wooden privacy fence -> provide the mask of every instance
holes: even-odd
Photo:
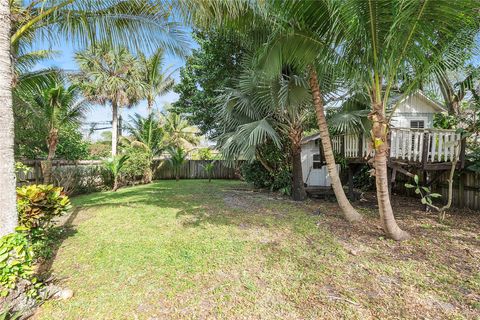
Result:
[[[452,206],[458,208],[466,208],[474,210],[480,210],[480,173],[478,173],[467,171],[457,171],[454,178],[453,191]],[[448,198],[448,184],[449,172],[446,171],[436,179],[432,186],[432,191],[443,195],[439,200],[440,201],[446,202]],[[405,183],[412,183],[411,178],[409,182],[407,177],[402,176],[403,180],[397,180],[395,189],[403,194],[409,194],[414,197],[419,197],[416,195],[412,194],[411,189],[407,189],[404,187]]]
[[[99,170],[91,170],[96,168],[100,168],[104,165],[102,160],[79,160],[75,161],[65,160],[52,160],[52,170],[59,173],[58,176],[67,176],[74,171],[81,175],[96,175],[100,180],[101,176]],[[179,174],[181,179],[208,179],[209,177],[205,169],[205,165],[211,162],[210,160],[187,160],[185,164],[180,168]],[[242,162],[241,161],[233,162],[229,162],[221,160],[214,160],[214,168],[212,172],[212,179],[239,179],[239,168]],[[43,176],[40,164],[42,160],[21,160],[23,164],[31,168],[30,172],[25,175],[19,172],[18,184],[29,183],[42,183]],[[174,179],[176,175],[166,159],[157,159],[153,161],[154,175],[154,179]]]
[[[187,160],[185,164],[179,169],[179,177],[182,179],[208,179],[209,175],[205,169],[205,166],[213,161],[207,160]],[[211,174],[212,179],[239,179],[239,169],[241,165],[241,161],[233,162],[229,162],[221,160],[214,160],[214,168]],[[175,179],[175,172],[167,160],[154,160],[154,179],[160,180],[167,179]]]

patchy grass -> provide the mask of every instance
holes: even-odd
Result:
[[[241,181],[163,181],[148,185],[74,198],[76,209],[70,218],[69,237],[63,241],[50,268],[60,285],[73,289],[76,295],[68,301],[49,301],[40,308],[33,319],[189,319],[193,318],[264,319],[301,319],[338,318],[361,319],[378,318],[475,319],[480,312],[480,244],[478,215],[449,218],[449,224],[441,224],[404,199],[396,199],[400,224],[413,235],[413,239],[402,243],[385,240],[378,226],[372,201],[359,203],[359,209],[366,217],[365,222],[352,227],[342,219],[335,203],[322,201],[295,203],[273,194],[250,191]]]

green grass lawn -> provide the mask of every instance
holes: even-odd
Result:
[[[367,207],[360,209],[367,216],[364,225],[351,228],[339,215],[338,208],[333,202],[310,201],[299,204],[268,193],[252,192],[241,182],[223,181],[183,180],[157,182],[149,185],[120,189],[117,193],[105,192],[73,198],[75,209],[70,218],[70,235],[62,242],[51,268],[58,284],[74,291],[74,297],[65,301],[48,301],[37,312],[33,319],[253,319],[418,318],[474,318],[478,314],[480,291],[478,225],[440,225],[428,217],[400,218],[402,226],[409,226],[414,238],[401,244],[383,239],[372,210]]]

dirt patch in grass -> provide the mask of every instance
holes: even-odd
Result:
[[[445,223],[439,223],[435,215],[423,212],[415,199],[394,197],[393,202],[399,225],[413,235],[412,239],[401,243],[386,239],[378,221],[374,195],[366,193],[364,200],[354,204],[366,219],[353,226],[342,218],[339,208],[334,202],[314,200],[298,203],[272,193],[251,191],[244,183],[228,181],[172,181],[164,181],[147,186],[123,189],[116,193],[101,193],[75,199],[77,207],[82,208],[72,223],[75,233],[63,242],[51,268],[63,286],[71,287],[76,294],[71,300],[45,303],[34,319],[291,319],[477,319],[480,311],[480,276],[479,215],[452,212]]]

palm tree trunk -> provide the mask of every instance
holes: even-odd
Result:
[[[393,210],[391,205],[388,187],[389,183],[388,179],[387,160],[388,148],[389,150],[387,135],[387,119],[385,118],[383,104],[381,103],[375,103],[372,107],[372,113],[368,116],[372,122],[373,143],[375,147],[374,165],[375,169],[376,184],[378,204],[379,208],[381,221],[384,229],[388,236],[395,240],[400,241],[409,238],[409,234],[399,228],[394,217]]]
[[[303,178],[302,166],[301,157],[301,144],[302,132],[301,128],[296,128],[298,129],[292,131],[290,136],[291,142],[292,164],[292,194],[293,200],[298,201],[303,201],[306,197],[306,193]]]
[[[321,140],[325,157],[328,172],[330,176],[332,186],[339,205],[346,219],[351,222],[358,221],[362,219],[361,215],[353,208],[345,194],[339,176],[336,165],[331,142],[329,135],[328,128],[324,112],[323,102],[318,82],[317,73],[312,66],[310,69],[310,75],[309,82],[312,93],[314,106],[316,111],[317,121],[319,128]]]
[[[112,144],[111,151],[112,157],[115,157],[117,154],[118,134],[118,105],[116,101],[112,101]]]
[[[43,183],[46,184],[50,184],[52,181],[52,160],[54,159],[58,142],[58,129],[54,128],[52,128],[49,133],[49,135],[47,139],[48,150],[48,155],[46,161],[45,161],[41,163],[43,174]]]
[[[15,231],[17,225],[16,192],[16,180],[14,168],[14,122],[12,106],[12,95],[11,91],[12,79],[12,67],[10,55],[10,16],[9,1],[0,1],[0,73],[2,76],[0,83],[0,203],[2,207],[0,211],[0,237]]]
[[[149,116],[152,113],[153,109],[153,103],[152,99],[148,98],[147,101],[147,110]]]
[[[119,186],[118,181],[118,176],[115,176],[114,178],[114,182],[112,191],[115,191],[113,192],[117,191]]]

